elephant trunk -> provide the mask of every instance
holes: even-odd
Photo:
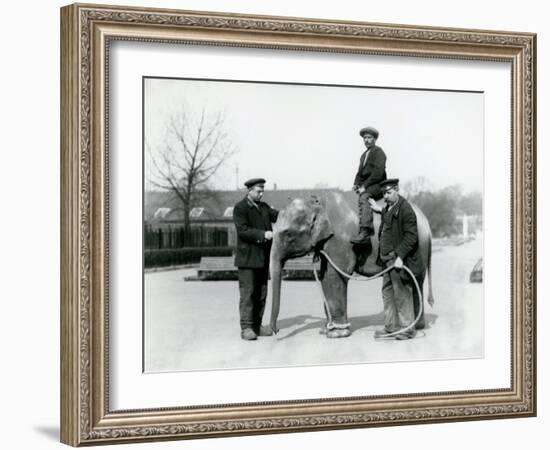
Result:
[[[280,305],[281,288],[282,272],[283,263],[281,259],[278,255],[278,251],[272,251],[271,256],[271,260],[270,264],[271,270],[272,294],[272,307],[270,321],[270,326],[274,334],[278,333],[277,325],[277,321],[279,313]]]

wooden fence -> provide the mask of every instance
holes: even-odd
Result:
[[[153,228],[147,225],[144,230],[144,249],[170,249],[188,247],[228,247],[228,228],[218,227],[193,226],[186,234],[183,227],[165,228]]]

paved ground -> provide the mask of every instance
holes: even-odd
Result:
[[[417,360],[477,358],[483,356],[483,284],[468,282],[469,272],[482,254],[482,240],[478,239],[458,247],[445,247],[433,255],[435,304],[433,309],[426,305],[428,327],[412,341],[373,340],[374,331],[382,326],[381,280],[350,283],[348,312],[353,332],[352,336],[342,339],[328,339],[318,333],[322,317],[322,300],[313,281],[283,281],[279,327],[280,333],[273,337],[263,337],[251,342],[241,341],[238,323],[238,287],[236,281],[185,282],[184,277],[195,273],[194,269],[187,269],[147,273],[145,279],[145,367],[147,372],[233,368],[276,367],[294,365],[340,364]],[[269,297],[264,322],[268,322],[271,304]]]

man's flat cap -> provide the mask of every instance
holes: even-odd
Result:
[[[266,180],[262,178],[252,178],[245,182],[244,185],[248,188],[250,188],[258,184],[265,184]]]
[[[359,131],[360,136],[364,137],[365,134],[369,134],[373,136],[376,140],[378,138],[379,134],[378,130],[377,130],[373,127],[368,126],[363,128]]]
[[[399,183],[399,179],[395,178],[389,178],[391,179],[387,179],[379,183],[381,190],[384,192],[389,189],[398,185]]]

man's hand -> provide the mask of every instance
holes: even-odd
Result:
[[[265,235],[264,236],[266,240],[272,240],[273,236],[273,232],[271,231],[265,231]]]
[[[379,213],[382,211],[382,207],[379,206],[373,198],[369,198],[368,201],[370,208],[374,211]]]
[[[394,264],[395,268],[398,269],[402,269],[404,265],[403,260],[398,256],[395,261]]]

